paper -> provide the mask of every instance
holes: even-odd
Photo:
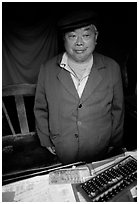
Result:
[[[12,199],[17,202],[76,202],[73,190],[71,184],[63,184],[49,185],[49,175],[42,175],[44,176],[39,176],[28,179],[3,186],[3,198],[5,201],[6,202],[10,201]],[[11,199],[11,195],[13,196],[14,194],[14,198],[12,197]]]
[[[3,192],[2,195],[2,202],[13,202],[14,201],[15,193],[16,192]]]
[[[137,198],[137,185],[133,187],[130,191],[132,195],[133,198]]]

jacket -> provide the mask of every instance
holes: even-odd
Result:
[[[56,153],[61,162],[65,164],[80,161],[87,161],[89,160],[94,161],[103,158],[107,151],[109,146],[118,147],[122,145],[124,114],[123,88],[120,69],[119,65],[112,59],[103,55],[93,52],[93,58],[94,62],[87,82],[82,95],[80,99],[69,72],[66,70],[60,67],[60,62],[62,58],[62,55],[56,56],[44,65],[41,66],[36,91],[34,110],[36,121],[36,126],[41,145],[46,147],[55,146]]]

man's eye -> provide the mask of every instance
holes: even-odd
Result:
[[[73,34],[68,36],[70,37],[68,38],[75,38],[77,36]]]
[[[88,34],[84,34],[83,37],[90,37],[90,35]]]

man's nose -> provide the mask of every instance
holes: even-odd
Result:
[[[83,43],[83,40],[81,36],[78,36],[76,41],[76,45],[80,46],[83,45],[84,41]]]

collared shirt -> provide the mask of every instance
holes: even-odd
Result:
[[[90,73],[93,63],[93,55],[89,63],[89,67],[88,65],[81,79],[79,79],[73,70],[69,67],[68,62],[68,57],[66,53],[66,51],[63,55],[62,60],[60,64],[60,66],[70,72],[71,77],[73,81],[78,94],[81,99],[82,94],[84,89]]]

